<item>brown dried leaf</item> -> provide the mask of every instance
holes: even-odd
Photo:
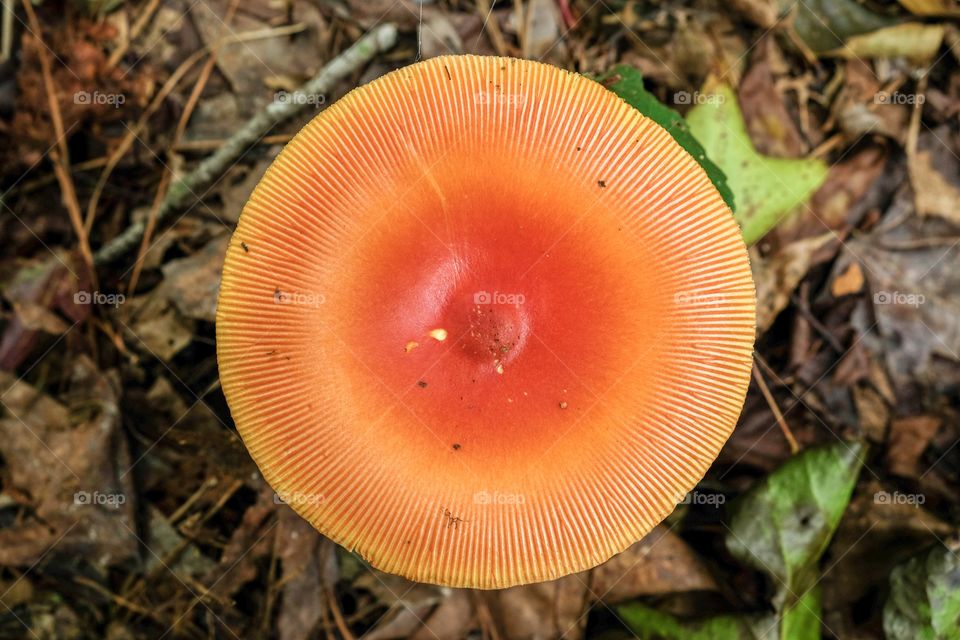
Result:
[[[916,154],[910,170],[911,181],[914,188],[918,214],[923,215],[935,215],[940,216],[955,224],[960,225],[960,188],[957,177],[960,173],[960,163],[951,154],[940,152],[935,160],[932,152],[927,150],[919,150]],[[947,150],[941,145],[943,152]],[[946,177],[952,175],[952,180]]]
[[[278,510],[278,522],[276,542],[283,572],[283,599],[277,623],[278,632],[281,640],[306,640],[315,637],[324,617],[329,617],[324,588],[332,588],[337,580],[337,575],[333,543],[323,537],[309,524],[288,507],[282,505]]]
[[[842,272],[833,279],[831,286],[831,292],[833,296],[837,298],[857,293],[861,291],[865,282],[863,272],[858,262],[852,262]]]
[[[491,607],[495,620],[501,625],[504,637],[511,640],[519,640],[537,637],[562,637],[574,640],[581,639],[586,621],[583,614],[586,610],[589,594],[585,579],[577,573],[554,581],[513,587],[495,593]]]
[[[786,246],[771,258],[763,259],[756,250],[751,250],[751,264],[757,289],[757,329],[761,332],[769,328],[778,315],[788,304],[793,291],[809,270],[813,263],[815,253],[835,238],[834,234],[828,233],[816,237],[798,241]]]
[[[223,263],[229,241],[229,235],[224,235],[209,242],[198,252],[188,257],[170,261],[162,267],[165,282],[161,286],[163,294],[174,305],[183,317],[210,322],[216,321],[216,306]]]
[[[3,372],[0,376],[5,415],[0,420],[5,437],[0,440],[0,452],[7,464],[10,484],[4,491],[15,491],[26,499],[37,518],[0,530],[0,565],[31,565],[53,544],[59,553],[74,553],[84,558],[104,574],[109,566],[137,557],[137,542],[133,533],[134,495],[130,477],[124,474],[131,464],[125,441],[119,434],[120,414],[117,404],[119,383],[114,373],[101,374],[87,357],[81,356],[73,360],[70,371],[72,409]]]
[[[609,604],[619,603],[639,597],[691,591],[717,591],[717,585],[710,573],[687,543],[665,526],[659,525],[640,541],[592,571],[590,577],[591,592]]]
[[[887,464],[891,473],[898,476],[917,479],[919,473],[918,464],[923,453],[939,429],[942,421],[934,416],[924,415],[918,415],[893,420],[890,426],[889,443],[887,450]]]

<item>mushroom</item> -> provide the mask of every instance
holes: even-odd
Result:
[[[674,509],[709,468],[739,418],[751,371],[755,299],[747,252],[730,210],[696,161],[661,128],[600,85],[582,76],[536,62],[492,57],[444,56],[397,70],[356,89],[318,115],[281,152],[246,203],[227,253],[218,304],[217,349],[223,390],[240,434],[267,481],[288,504],[325,535],[384,570],[420,581],[460,587],[497,588],[555,578],[598,565],[641,538]]]

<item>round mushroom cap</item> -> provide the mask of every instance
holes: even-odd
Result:
[[[276,494],[322,533],[380,568],[415,580],[459,587],[496,588],[552,579],[596,566],[645,536],[703,477],[735,425],[748,387],[754,337],[755,295],[747,253],[731,212],[698,163],[662,128],[592,80],[545,64],[497,57],[445,56],[401,68],[351,92],[312,120],[281,152],[249,198],[227,252],[218,304],[217,347],[222,385],[239,433]]]

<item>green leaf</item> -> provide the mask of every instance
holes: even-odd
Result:
[[[940,545],[895,568],[890,575],[891,591],[883,612],[883,623],[886,636],[892,640],[960,640],[960,562],[957,545],[952,548]]]
[[[818,584],[801,595],[800,599],[788,605],[781,614],[780,628],[781,627],[780,637],[786,640],[819,639],[821,635],[821,591]]]
[[[775,580],[777,592],[773,603],[781,619],[781,637],[793,639],[819,638],[820,593],[816,587],[819,577],[819,560],[827,548],[848,503],[861,468],[865,444],[839,442],[833,445],[810,449],[793,458],[752,488],[732,505],[733,514],[726,542],[732,554],[745,563],[771,575]]]
[[[723,171],[709,158],[703,147],[691,133],[687,123],[680,114],[663,104],[652,94],[644,88],[641,72],[628,65],[617,65],[608,71],[594,78],[630,105],[659,124],[701,165],[729,207],[735,211],[735,199]]]
[[[698,622],[681,622],[674,617],[638,603],[630,603],[617,607],[617,613],[640,640],[759,640],[774,637],[770,634],[775,628],[775,622],[772,616],[739,616],[727,615],[714,617]]]
[[[745,242],[749,245],[755,243],[786,216],[809,199],[825,180],[828,168],[821,159],[774,158],[758,154],[750,139],[734,91],[724,83],[705,88],[698,98],[697,104],[686,116],[691,133],[701,142],[707,153],[726,175],[738,206],[734,214],[742,229]]]
[[[732,554],[745,563],[769,574],[775,579],[777,590],[774,600],[776,615],[758,616],[718,616],[694,623],[682,621],[639,603],[631,603],[617,608],[618,613],[640,639],[749,640],[780,638],[784,640],[815,640],[820,638],[822,608],[818,564],[832,537],[848,504],[861,467],[866,448],[863,443],[838,442],[834,445],[810,449],[796,456],[753,487],[732,505],[732,517],[726,542]]]

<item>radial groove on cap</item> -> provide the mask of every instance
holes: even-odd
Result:
[[[755,298],[746,252],[731,213],[699,165],[661,128],[591,80],[543,64],[509,59],[462,56],[432,59],[384,76],[329,106],[293,139],[270,167],[243,210],[224,265],[217,320],[217,350],[223,388],[240,435],[266,478],[283,500],[326,535],[383,569],[422,581],[487,589],[550,579],[594,566],[635,542],[661,521],[702,477],[736,423],[750,376]]]

